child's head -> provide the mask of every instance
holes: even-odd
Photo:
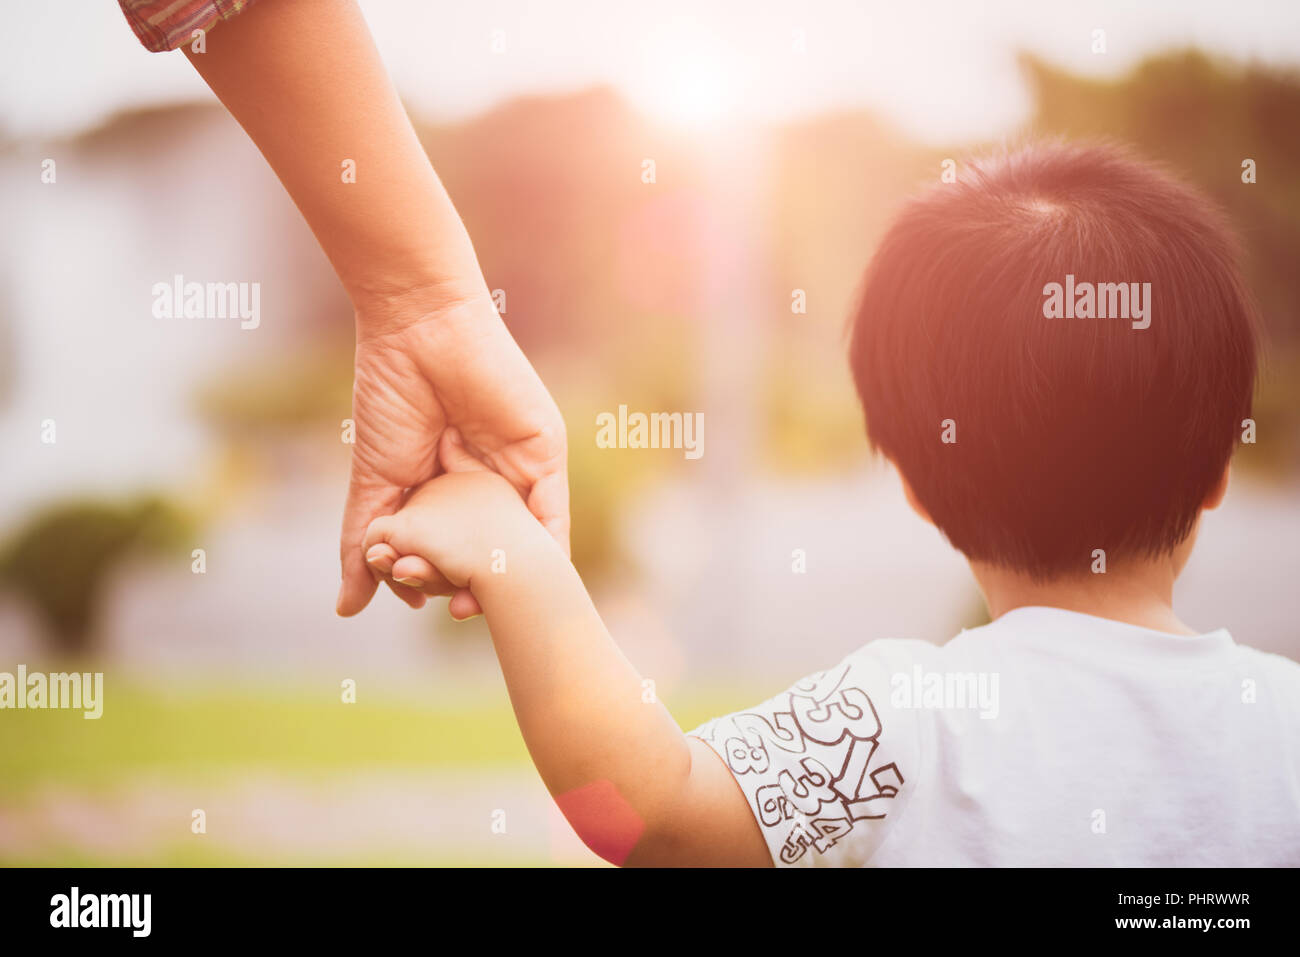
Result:
[[[869,266],[852,336],[851,361],[872,445],[897,465],[917,504],[965,557],[1046,580],[1088,572],[1096,548],[1112,559],[1170,556],[1190,537],[1203,506],[1212,504],[1250,408],[1256,369],[1256,335],[1251,300],[1239,272],[1233,237],[1216,209],[1199,193],[1116,147],[1052,144],[964,166],[954,183],[943,183],[908,203],[893,223]]]

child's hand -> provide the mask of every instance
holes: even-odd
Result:
[[[490,567],[495,556],[530,550],[547,539],[546,531],[532,515],[509,481],[482,466],[464,449],[455,430],[448,430],[441,443],[440,458],[448,472],[418,487],[396,514],[375,519],[369,526],[363,544],[366,560],[376,571],[417,589],[443,580],[458,588],[472,587],[474,577]]]

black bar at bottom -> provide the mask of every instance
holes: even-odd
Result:
[[[1257,933],[1292,933],[1296,870],[968,870],[960,869],[801,873],[725,870],[710,871],[326,869],[62,869],[0,870],[0,938],[8,944],[23,940],[142,946],[155,942],[268,942],[335,945],[353,939],[371,944],[417,940],[441,949],[468,932],[490,948],[517,934],[538,948],[551,941],[620,947],[638,940],[667,947],[716,938],[734,944],[751,937],[767,942],[786,937],[820,948],[832,943],[883,944],[899,935],[932,943],[1050,942],[1097,938],[1184,942],[1195,936],[1229,948]]]

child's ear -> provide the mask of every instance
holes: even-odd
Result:
[[[1217,483],[1210,491],[1202,505],[1202,510],[1211,510],[1217,508],[1222,502],[1226,494],[1229,481],[1230,466],[1226,464]]]
[[[906,500],[915,513],[926,522],[933,525],[933,520],[925,508],[921,505],[908,481],[900,472],[900,478],[902,482],[903,489]]]

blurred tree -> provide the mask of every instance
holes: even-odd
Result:
[[[860,464],[867,454],[861,410],[853,388],[846,353],[846,332],[864,271],[899,202],[939,176],[941,158],[952,153],[919,146],[900,131],[870,113],[857,111],[816,117],[781,128],[772,138],[772,181],[768,203],[770,269],[764,278],[770,311],[757,319],[767,332],[761,391],[754,399],[761,407],[763,465],[773,471],[796,474],[822,473]],[[795,293],[803,297],[796,312]]]
[[[195,400],[197,414],[227,440],[277,442],[287,434],[298,433],[323,423],[337,426],[341,419],[350,416],[352,379],[351,343],[344,347],[323,347],[298,350],[289,355],[279,355],[259,361],[243,362],[239,367],[223,367],[198,388]]]
[[[17,530],[0,550],[0,586],[11,588],[32,605],[46,627],[53,650],[60,654],[77,654],[92,651],[97,635],[97,619],[110,577],[123,560],[142,554],[176,553],[188,536],[189,522],[174,505],[155,495],[117,504],[92,501],[68,501],[48,507]]]
[[[523,349],[535,360],[539,352],[579,347],[595,361],[666,311],[686,312],[695,278],[692,225],[702,202],[699,145],[652,126],[612,89],[594,88],[566,95],[515,98],[468,122],[445,127],[416,122],[421,140],[467,225],[490,289],[502,289],[507,297],[506,322]],[[653,187],[642,181],[642,163],[653,156],[658,172]]]

